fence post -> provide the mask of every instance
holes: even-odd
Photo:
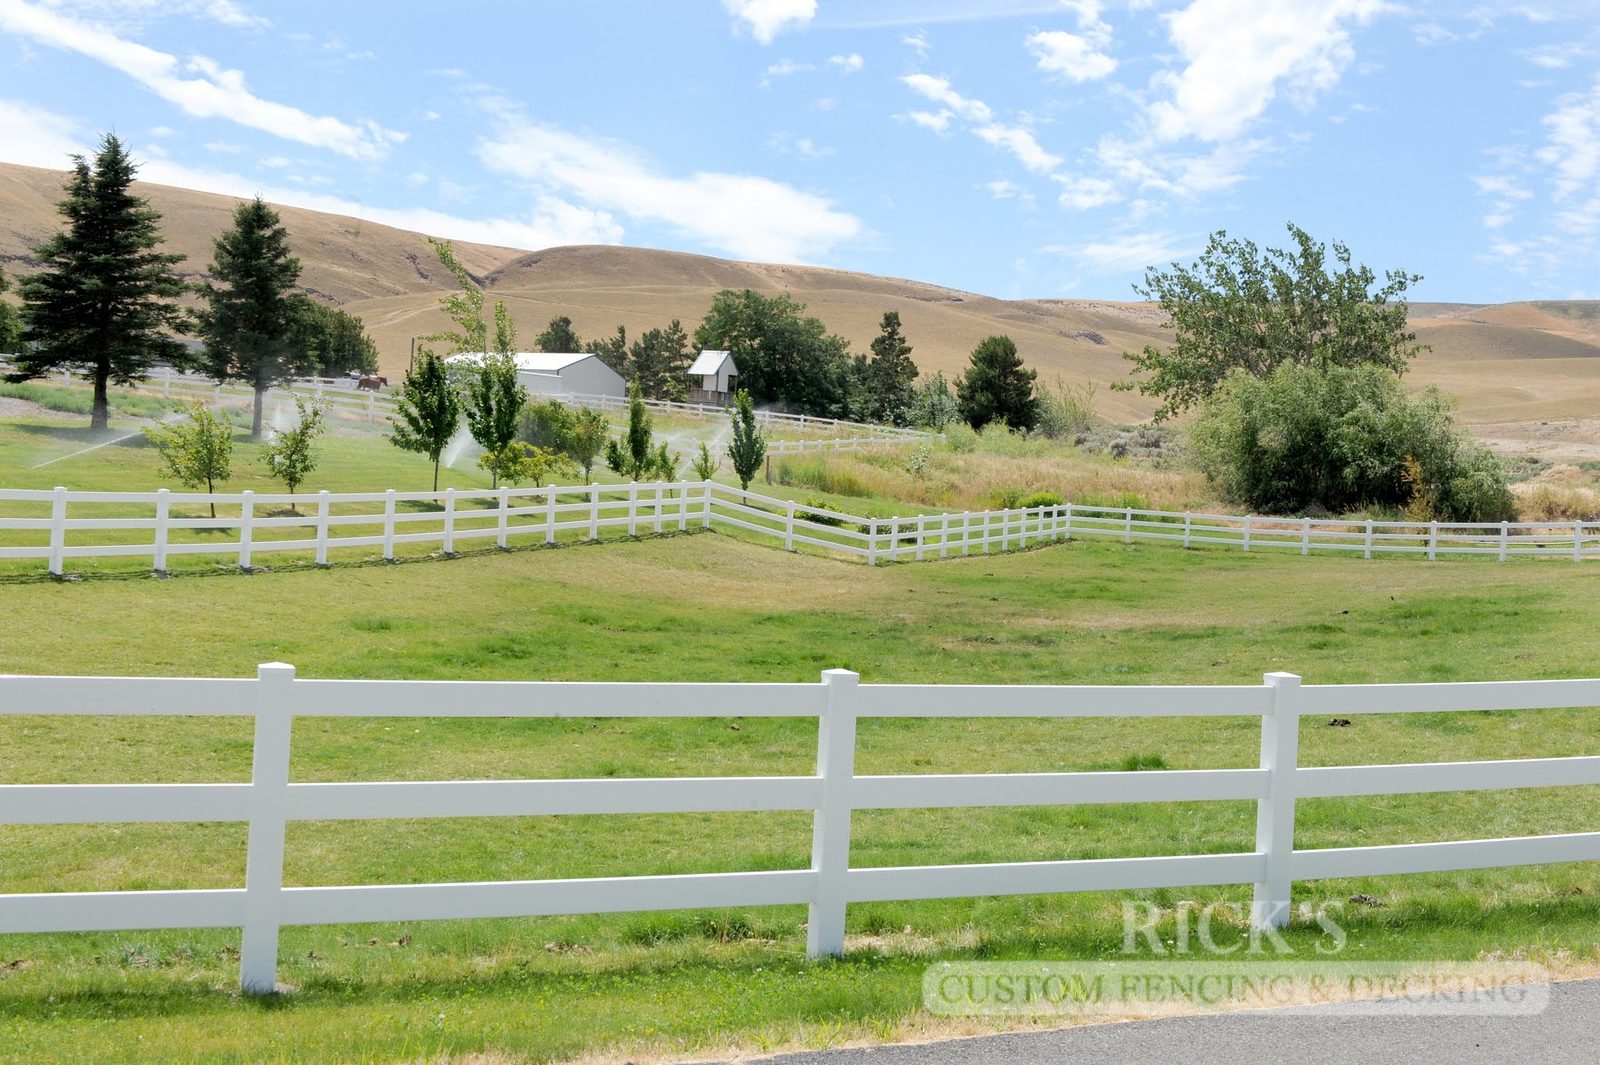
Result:
[[[1427,547],[1427,557],[1429,561],[1436,561],[1437,551],[1438,521],[1434,520],[1429,522],[1429,533]]]
[[[1264,857],[1263,879],[1255,883],[1250,923],[1253,929],[1281,928],[1288,923],[1290,915],[1290,869],[1293,851],[1295,808],[1295,777],[1298,753],[1301,677],[1278,671],[1264,675],[1264,683],[1270,688],[1271,708],[1262,718],[1261,767],[1267,774],[1266,789],[1258,804],[1255,850]]]
[[[1183,547],[1187,550],[1191,545],[1192,523],[1192,514],[1185,511],[1184,518]]]
[[[375,405],[377,395],[375,391],[368,394],[366,414],[366,420],[369,425],[374,421]]]
[[[1582,562],[1583,538],[1583,524],[1581,520],[1574,523],[1574,535],[1573,562]]]
[[[678,518],[678,528],[680,532],[685,530],[687,526],[688,510],[688,482],[684,481],[677,484],[678,498],[677,510]]]
[[[794,539],[795,504],[791,501],[786,504],[784,543],[785,550],[791,552],[795,550]]]
[[[330,498],[329,490],[320,490],[318,496],[318,503],[316,529],[316,549],[315,564],[319,566],[327,566],[328,534],[328,522]]]
[[[925,555],[926,522],[925,515],[919,514],[917,517],[916,530],[915,559],[919,561],[923,560]]]
[[[51,517],[48,572],[55,577],[63,576],[63,555],[65,543],[65,527],[67,508],[67,487],[57,486],[53,489]]]
[[[1243,523],[1243,552],[1249,553],[1251,546],[1251,516],[1247,514],[1244,518]]]
[[[167,571],[167,559],[169,528],[170,500],[170,490],[163,488],[157,490],[153,558],[153,568],[156,574],[165,575]]]
[[[708,529],[712,526],[713,482],[709,480],[703,481],[704,489],[703,514],[703,527]]]
[[[507,531],[509,500],[509,487],[503,485],[499,490],[499,512],[497,516],[497,546],[501,549],[507,548]]]
[[[878,527],[879,523],[877,519],[871,519],[869,525],[868,554],[868,565],[874,567],[877,563]]]
[[[1307,516],[1302,518],[1301,553],[1304,556],[1309,554],[1310,538],[1310,520]]]
[[[394,489],[387,489],[385,493],[384,526],[383,539],[383,558],[391,562],[394,558],[395,514],[396,493]]]
[[[1500,532],[1498,562],[1505,562],[1507,557],[1508,543],[1509,523],[1503,520],[1500,524]]]
[[[968,557],[970,550],[971,531],[972,523],[972,513],[969,511],[964,511],[962,517],[962,546],[961,553],[963,557]]]
[[[590,508],[588,534],[588,539],[592,541],[599,539],[599,506],[600,490],[598,484],[592,482],[590,486]]]
[[[1072,537],[1073,504],[1069,501],[1065,506],[1063,535],[1063,539],[1070,541]]]
[[[1364,559],[1370,559],[1372,555],[1374,532],[1374,522],[1369,518],[1365,523],[1365,534],[1363,555]]]
[[[554,483],[547,485],[547,513],[545,542],[552,545],[556,539],[556,527],[557,487]]]
[[[293,714],[292,693],[295,671],[292,665],[271,663],[260,665],[253,697],[255,726],[240,971],[241,989],[248,994],[271,994],[275,989],[291,735]]]
[[[851,784],[854,766],[859,675],[851,671],[834,669],[822,672],[824,704],[819,723],[817,774],[821,780],[821,792],[814,818],[812,857],[814,896],[808,910],[807,935],[807,957],[812,958],[843,954],[852,808]]]
[[[638,501],[637,490],[637,482],[630,480],[628,488],[628,516],[627,535],[631,538],[636,536],[637,530],[637,505]]]
[[[244,490],[241,498],[240,521],[240,547],[238,565],[241,570],[248,572],[251,568],[251,563],[253,532],[253,490]]]
[[[1132,507],[1126,509],[1125,514],[1124,543],[1131,544],[1132,540]]]
[[[950,512],[941,512],[940,517],[940,558],[948,558],[948,553],[950,530]]]
[[[654,487],[652,508],[653,514],[653,532],[659,534],[662,529],[662,516],[663,482],[656,480]]]

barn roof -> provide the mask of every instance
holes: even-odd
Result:
[[[710,375],[717,374],[725,361],[732,362],[731,352],[726,350],[702,350],[686,373],[694,375]],[[736,363],[732,369],[737,372]]]
[[[512,357],[519,371],[549,374],[557,374],[562,370],[584,360],[598,357],[591,353],[516,352]],[[452,362],[472,362],[482,357],[482,353],[459,353],[446,360]]]

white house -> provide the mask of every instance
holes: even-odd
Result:
[[[738,388],[738,369],[730,351],[724,350],[702,350],[688,370],[691,402],[725,405],[730,403]]]
[[[625,397],[627,392],[625,380],[597,356],[589,353],[518,352],[512,356],[517,366],[519,379],[532,395],[557,395],[571,393]],[[482,356],[475,353],[462,353],[450,357],[446,362],[469,365]]]

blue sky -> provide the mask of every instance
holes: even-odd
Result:
[[[1347,241],[1361,261],[1425,274],[1416,298],[1477,301],[1600,296],[1600,2],[1577,0],[552,0],[461,6],[232,0],[0,0],[0,160],[55,167],[112,128],[132,145],[150,180],[325,209],[451,237],[528,247],[605,241],[757,260],[798,261],[925,280],[1000,296],[1128,299],[1146,264],[1193,256],[1215,228],[1277,245],[1290,218],[1320,237]]]

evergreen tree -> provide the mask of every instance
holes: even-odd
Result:
[[[460,398],[449,378],[443,361],[430,349],[422,348],[415,366],[404,379],[397,400],[398,418],[392,421],[391,442],[402,449],[426,455],[434,465],[433,490],[438,491],[438,474],[441,455],[457,428],[461,413]]]
[[[619,325],[614,335],[610,339],[589,341],[584,350],[599,357],[604,363],[620,375],[626,376],[628,371],[628,344],[625,326]]]
[[[1034,390],[1036,371],[1024,368],[1013,341],[1006,335],[986,337],[971,354],[969,367],[957,384],[957,398],[963,418],[976,430],[996,419],[1017,430],[1028,431],[1036,424],[1038,402]]]
[[[644,396],[653,399],[685,401],[688,393],[686,372],[691,362],[688,336],[678,319],[673,319],[666,329],[650,329],[634,342],[629,351],[627,375],[638,384]]]
[[[882,318],[879,335],[871,343],[871,357],[865,368],[868,420],[891,425],[909,424],[918,369],[910,356],[912,349],[901,332],[901,323],[898,311],[887,311]]]
[[[242,379],[253,389],[251,437],[260,438],[265,391],[291,378],[295,370],[292,341],[295,330],[292,305],[287,298],[300,273],[300,262],[289,253],[288,235],[277,212],[258,197],[235,207],[232,228],[215,238],[210,280],[201,289],[207,304],[199,315],[200,333],[206,343],[201,363],[206,373],[219,382]]]
[[[20,316],[16,308],[8,302],[0,299],[0,354],[12,354],[17,352],[21,345],[23,330]],[[3,270],[0,270],[0,296],[9,289],[10,282],[5,278]]]
[[[749,484],[761,467],[766,451],[766,443],[756,423],[754,404],[748,391],[742,389],[736,394],[734,408],[732,412],[732,439],[727,451],[742,490],[747,490]]]
[[[581,352],[585,350],[583,343],[572,327],[571,318],[564,316],[560,316],[552,319],[546,329],[538,335],[535,341],[535,349],[542,352],[571,353]]]
[[[27,350],[20,353],[9,380],[21,381],[66,367],[93,381],[92,429],[105,429],[109,418],[108,385],[141,381],[157,359],[184,365],[187,349],[169,334],[188,332],[190,317],[173,302],[188,289],[173,268],[184,257],[160,252],[159,214],[130,190],[138,169],[115,135],[106,135],[92,165],[77,155],[59,210],[68,223],[65,230],[34,249],[44,269],[20,282]]]

